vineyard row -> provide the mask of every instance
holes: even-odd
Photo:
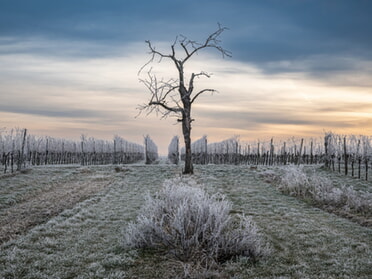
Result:
[[[192,143],[193,162],[196,164],[238,164],[261,165],[311,164],[323,164],[329,169],[355,177],[368,179],[372,172],[368,170],[372,167],[372,137],[368,136],[343,135],[339,135],[332,133],[326,133],[324,138],[313,139],[293,138],[276,142],[272,139],[268,141],[244,142],[240,141],[238,137],[233,137],[223,141],[215,143],[208,143],[206,135]],[[184,159],[184,149],[181,149],[181,159]]]
[[[372,173],[372,147],[372,136],[339,135],[327,132],[323,138],[312,139],[291,138],[287,140],[276,141],[272,139],[268,141],[244,142],[236,136],[220,142],[208,143],[206,135],[192,143],[193,163],[198,164],[238,164],[261,165],[312,164],[323,164],[329,169],[368,180]],[[0,162],[5,172],[9,171],[20,170],[28,165],[71,164],[91,165],[106,164],[125,164],[144,161],[148,164],[152,163],[158,159],[158,149],[153,140],[148,135],[144,139],[144,145],[130,142],[118,136],[114,136],[113,141],[102,140],[82,135],[80,141],[76,141],[49,137],[39,137],[27,134],[27,129],[16,129],[8,130],[2,129],[0,133]],[[168,158],[170,162],[178,164],[180,158],[184,159],[184,148],[179,151],[179,139],[176,135],[171,141],[168,148]]]
[[[130,142],[116,135],[112,141],[102,140],[82,135],[80,141],[76,141],[49,137],[39,137],[27,134],[27,129],[13,129],[9,131],[5,130],[0,131],[0,162],[3,167],[5,174],[9,169],[11,172],[25,168],[29,165],[73,164],[90,165],[115,164],[125,164],[146,160],[148,164],[158,159],[158,150],[156,145],[149,136],[145,136],[144,145],[142,145]]]

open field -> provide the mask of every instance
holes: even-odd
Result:
[[[137,165],[125,165],[117,172],[114,165],[82,167],[78,166],[51,166],[35,167],[28,173],[0,178],[0,222],[1,226],[0,267],[0,278],[182,278],[184,267],[181,263],[161,255],[145,252],[125,251],[122,247],[123,230],[128,222],[134,220],[144,200],[144,194],[149,191],[153,193],[160,189],[165,179],[179,176],[182,168],[171,165]],[[214,278],[369,278],[372,273],[372,229],[314,207],[303,201],[282,194],[271,184],[264,181],[261,176],[268,170],[263,166],[253,170],[247,166],[207,165],[195,167],[194,179],[210,193],[220,192],[233,202],[233,211],[252,216],[264,237],[271,247],[272,253],[267,257],[254,264],[244,259],[226,263],[215,273]],[[322,171],[318,174],[328,176],[336,183],[355,183],[355,187],[371,191],[372,183],[351,179]],[[280,172],[280,169],[270,168],[271,172]]]

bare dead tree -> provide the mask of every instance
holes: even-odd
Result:
[[[183,172],[186,174],[193,174],[191,143],[191,124],[194,120],[191,116],[191,111],[192,105],[200,95],[208,92],[212,93],[217,90],[210,88],[202,89],[194,92],[194,84],[195,78],[205,77],[210,78],[209,74],[203,71],[191,74],[187,81],[185,71],[185,65],[195,54],[204,49],[211,48],[216,50],[222,54],[222,57],[231,57],[231,53],[220,46],[221,41],[219,39],[220,35],[228,28],[218,25],[218,29],[207,37],[205,41],[201,43],[191,40],[186,37],[181,35],[177,37],[172,45],[170,54],[165,54],[159,51],[152,45],[150,41],[146,41],[152,58],[140,69],[139,74],[151,63],[156,59],[159,59],[159,63],[164,59],[172,61],[176,68],[178,77],[166,80],[162,79],[159,80],[156,75],[152,73],[152,67],[147,72],[147,77],[140,80],[147,88],[150,92],[150,98],[149,102],[139,107],[140,111],[147,111],[149,114],[153,112],[160,114],[162,118],[174,115],[178,117],[177,121],[182,123],[182,129],[185,145],[185,167]]]

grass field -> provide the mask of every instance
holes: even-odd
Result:
[[[0,247],[0,278],[182,278],[186,266],[163,255],[140,251],[127,251],[122,248],[123,231],[127,223],[134,220],[144,200],[144,194],[149,191],[153,193],[160,189],[165,179],[180,176],[181,167],[168,165],[127,165],[116,171],[114,166],[63,166],[35,167],[28,173],[0,178],[0,218],[2,243]],[[223,264],[210,278],[372,278],[372,229],[314,207],[304,201],[282,194],[271,184],[264,181],[261,175],[268,170],[264,167],[252,170],[247,166],[209,165],[195,167],[194,179],[210,193],[220,192],[233,202],[233,211],[250,215],[271,247],[271,254],[257,263],[252,263],[243,258]],[[344,183],[341,176],[322,171],[318,174],[329,176],[337,183]],[[354,183],[364,189],[372,189],[371,184],[351,179],[345,183]],[[274,168],[270,172],[281,172]]]

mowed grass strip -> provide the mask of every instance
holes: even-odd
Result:
[[[256,171],[252,171],[245,167],[222,166],[214,168],[213,173],[218,174],[217,179],[209,179],[209,186],[227,195],[234,203],[238,212],[243,212],[253,216],[254,220],[271,243],[273,248],[273,254],[267,260],[256,265],[243,268],[239,274],[238,278],[370,278],[372,271],[372,228],[366,228],[343,218],[323,211],[295,198],[281,194],[275,187],[268,183],[263,182],[259,174],[266,171],[265,167],[260,168]],[[215,177],[206,166],[201,177]]]
[[[112,166],[95,167],[92,171],[106,173],[104,177],[109,178],[109,186],[88,199],[50,219],[47,223],[37,226],[20,238],[3,244],[0,249],[0,278],[172,278],[181,272],[183,267],[180,263],[169,262],[166,256],[133,251],[123,251],[121,243],[125,225],[135,218],[141,205],[144,201],[144,193],[148,191],[153,192],[159,190],[164,180],[181,174],[181,168],[167,165],[147,166],[136,165],[126,167],[126,172],[115,172]],[[272,248],[271,255],[255,264],[242,259],[224,264],[214,278],[370,278],[372,262],[371,255],[372,231],[340,217],[322,211],[292,197],[283,195],[274,187],[262,181],[257,175],[264,169],[251,170],[246,166],[195,166],[195,179],[204,185],[206,190],[211,193],[218,191],[226,195],[234,204],[233,213],[237,212],[251,215]]]
[[[48,220],[65,209],[71,208],[81,201],[88,198],[108,186],[111,173],[105,173],[101,171],[95,171],[92,169],[82,168],[78,166],[64,168],[47,166],[49,167],[38,167],[25,174],[19,173],[15,176],[5,177],[0,180],[2,198],[0,201],[0,244],[11,239],[13,239],[24,233],[29,229]]]

